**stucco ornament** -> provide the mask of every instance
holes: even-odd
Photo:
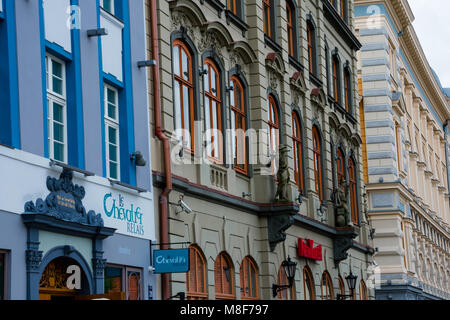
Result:
[[[336,197],[336,226],[339,227],[344,227],[349,225],[349,215],[348,200],[347,202],[348,196],[348,183],[346,182],[342,182],[340,187],[338,187]]]
[[[285,202],[289,201],[288,196],[288,186],[290,181],[290,177],[288,165],[288,159],[289,147],[286,145],[281,145],[279,148],[279,168],[277,174],[277,178],[278,182],[277,191],[275,195],[275,202]]]

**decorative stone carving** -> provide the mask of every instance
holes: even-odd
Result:
[[[72,181],[73,177],[73,172],[65,167],[58,180],[57,178],[47,177],[47,187],[50,193],[45,200],[38,198],[35,205],[32,201],[26,203],[24,207],[25,214],[41,214],[51,216],[64,221],[74,222],[85,225],[104,227],[104,222],[100,214],[97,214],[93,211],[86,212],[81,200],[85,197],[85,190],[83,186],[74,185]]]
[[[172,23],[171,28],[171,32],[175,31],[176,30],[185,30],[186,32],[193,41],[195,41],[195,35],[194,28],[189,18],[184,14],[180,12],[176,11],[173,11],[171,17]]]
[[[355,229],[351,228],[344,228],[346,229],[337,230],[337,234],[333,240],[334,250],[334,256],[335,264],[339,264],[340,261],[347,259],[348,255],[347,251],[352,247],[353,243],[353,239],[357,237],[359,233]]]
[[[93,258],[92,261],[93,268],[95,275],[95,276],[99,277],[103,276],[104,272],[104,270],[106,267],[107,259],[97,258]]]
[[[294,219],[293,215],[289,214],[284,214],[280,215],[276,215],[268,217],[268,227],[269,243],[271,251],[274,251],[277,243],[282,242],[286,240],[286,235],[285,231],[294,224]]]
[[[341,187],[338,187],[336,192],[335,190],[336,196],[336,226],[339,227],[344,227],[349,225],[349,221],[348,194],[348,183],[346,182],[341,182]]]
[[[43,252],[35,249],[30,249],[32,250],[26,250],[26,259],[27,271],[32,272],[38,272],[41,262],[42,262]]]
[[[277,189],[274,200],[277,202],[285,202],[289,201],[288,196],[288,186],[290,181],[290,177],[288,163],[288,159],[289,147],[286,145],[281,145],[279,148],[279,166],[277,174],[278,184]]]
[[[209,49],[213,50],[218,57],[223,61],[224,59],[223,55],[221,51],[221,47],[222,47],[217,36],[214,32],[208,31],[202,33],[201,39],[199,41],[197,45],[199,52],[203,53],[204,52]]]

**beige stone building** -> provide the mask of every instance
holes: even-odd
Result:
[[[363,92],[362,127],[365,146],[363,158],[365,177],[369,202],[368,214],[375,231],[374,245],[379,251],[373,256],[379,266],[380,282],[376,291],[376,299],[450,299],[450,267],[449,263],[450,241],[449,227],[450,217],[448,179],[448,121],[450,114],[448,99],[434,71],[430,68],[412,25],[414,16],[406,0],[380,1],[356,0],[355,5],[355,28],[362,44],[359,69]]]
[[[289,257],[298,264],[292,289],[278,292],[278,299],[335,299],[338,294],[350,294],[345,279],[350,273],[358,277],[355,292],[355,299],[370,299],[375,296],[369,282],[373,248],[365,209],[360,129],[359,96],[357,88],[357,52],[361,46],[354,34],[353,1],[303,0],[290,1],[260,0],[193,0],[148,1],[148,58],[157,60],[158,70],[149,73],[152,155],[153,180],[155,201],[159,197],[159,238],[163,242],[177,243],[188,242],[191,249],[189,273],[161,276],[156,295],[159,300],[183,291],[192,299],[274,299],[271,285],[288,283],[281,264]],[[279,156],[278,150],[287,150],[287,157]],[[289,183],[285,186],[286,173],[291,177]]]

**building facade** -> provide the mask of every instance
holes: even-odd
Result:
[[[155,276],[149,273],[151,241],[155,239],[154,210],[150,167],[150,137],[148,132],[147,71],[138,67],[138,62],[146,59],[144,1],[112,0],[56,0],[22,1],[0,0],[0,178],[3,182],[0,189],[0,299],[45,299],[86,299],[105,296],[120,299],[152,299]]]
[[[362,44],[359,67],[362,86],[361,122],[364,142],[364,172],[369,204],[368,210],[369,218],[375,231],[374,245],[378,250],[374,257],[379,266],[380,281],[376,291],[376,299],[449,299],[450,287],[449,250],[449,218],[448,122],[450,110],[447,97],[435,73],[429,66],[412,25],[414,17],[406,0],[382,1],[355,0],[356,31]]]
[[[355,299],[374,299],[374,293],[367,282],[371,272],[373,250],[365,205],[360,128],[359,97],[357,86],[357,52],[361,46],[354,34],[353,1],[284,1],[261,0],[241,1],[197,0],[193,1],[174,0],[170,1],[147,1],[148,58],[154,59],[158,68],[149,74],[150,92],[151,150],[156,216],[159,224],[158,239],[176,249],[184,244],[190,248],[190,272],[163,276],[157,291],[164,298],[185,291],[189,299],[333,299],[339,294],[350,294],[345,278],[351,273],[357,276]],[[272,285],[288,283],[281,264],[289,258],[297,263],[295,280],[291,289],[272,294]]]

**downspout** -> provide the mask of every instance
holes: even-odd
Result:
[[[157,22],[157,0],[150,0],[150,16],[151,30],[152,52],[152,58],[156,63],[153,69],[153,96],[155,124],[155,136],[161,141],[163,145],[164,171],[165,175],[165,187],[159,198],[160,220],[160,237],[161,249],[168,249],[169,238],[168,225],[168,199],[169,195],[172,190],[172,179],[170,159],[170,143],[168,137],[163,133],[161,123],[162,116],[161,115],[161,103],[159,57],[159,47],[158,40],[159,38]],[[166,273],[161,275],[161,283],[162,299],[165,300],[170,298],[170,289],[169,274]]]

